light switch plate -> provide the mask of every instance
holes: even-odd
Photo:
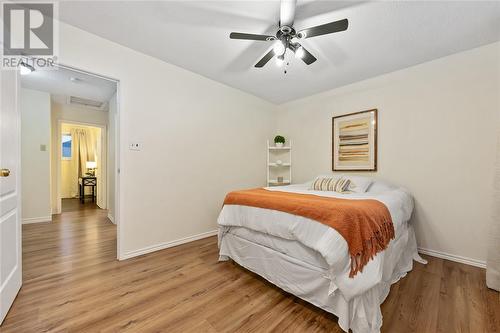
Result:
[[[40,151],[46,151],[47,150],[47,146],[44,144],[40,144]]]

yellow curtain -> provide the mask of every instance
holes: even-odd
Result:
[[[72,169],[75,174],[76,179],[82,176],[87,172],[86,163],[88,161],[96,161],[96,153],[95,140],[91,131],[87,129],[79,128],[72,128],[70,132],[72,140],[72,162],[73,166]],[[79,186],[77,182],[72,187],[71,194],[74,198],[79,196]]]

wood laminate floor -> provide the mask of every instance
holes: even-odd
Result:
[[[341,332],[334,316],[276,288],[257,276],[234,264],[217,262],[217,239],[212,237],[121,262],[116,261],[116,228],[107,218],[107,212],[87,204],[83,207],[70,201],[62,214],[55,217],[53,222],[23,225],[23,286],[4,323],[0,328],[0,332],[249,332]],[[500,332],[500,294],[485,287],[485,270],[430,257],[429,264],[425,266],[417,263],[415,269],[391,288],[391,293],[382,307],[384,319],[383,332]]]

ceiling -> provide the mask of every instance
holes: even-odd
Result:
[[[345,18],[349,19],[349,29],[343,32],[306,39],[302,44],[319,59],[309,66],[294,58],[286,76],[272,59],[262,70],[252,66],[273,46],[268,42],[229,40],[230,31],[270,34],[275,34],[279,16],[279,1],[236,1],[68,1],[60,3],[59,13],[61,20],[108,39],[278,104],[324,91],[500,40],[500,1],[387,1],[367,2],[345,1],[298,1],[294,26],[297,30]]]
[[[73,96],[92,100],[100,102],[108,102],[116,91],[116,83],[112,81],[64,68],[60,68],[52,70],[37,70],[28,75],[21,76],[21,83],[22,87],[51,93],[53,101],[60,103],[67,103],[69,96]]]

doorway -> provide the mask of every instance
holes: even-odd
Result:
[[[62,212],[67,211],[67,207],[64,207],[65,203],[70,206],[74,206],[75,202],[81,205],[92,205],[102,209],[107,209],[107,146],[106,126],[100,125],[94,125],[78,122],[72,122],[60,120],[58,126],[58,133],[60,153],[58,158],[59,186],[59,198]]]
[[[117,249],[119,244],[118,193],[119,184],[118,171],[118,113],[118,81],[95,74],[60,65],[57,70],[35,71],[21,77],[21,88],[20,99],[23,178],[22,182],[23,194],[22,224],[46,222],[57,223],[67,218],[63,215],[70,210],[85,210],[90,208],[103,211],[95,213],[106,216],[109,223],[115,225]]]

